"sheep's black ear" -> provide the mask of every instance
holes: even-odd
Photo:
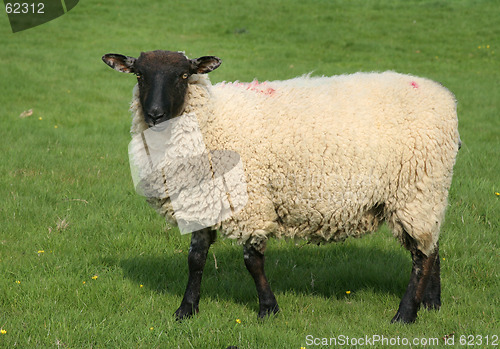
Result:
[[[203,74],[208,73],[216,69],[220,66],[222,62],[220,58],[213,56],[203,56],[203,57],[192,59],[191,60],[192,69],[193,73],[198,74]]]
[[[102,57],[102,59],[105,63],[112,68],[120,72],[129,73],[135,73],[134,65],[136,58],[131,57],[118,54],[107,54]]]

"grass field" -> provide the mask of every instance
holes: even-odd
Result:
[[[0,348],[225,348],[231,344],[243,348],[293,348],[362,347],[353,345],[326,346],[310,344],[306,338],[381,336],[414,340],[439,337],[439,344],[411,345],[415,348],[443,347],[443,337],[453,338],[457,348],[466,335],[468,347],[481,347],[499,335],[500,128],[500,7],[497,0],[391,0],[165,1],[134,2],[89,0],[80,2],[71,12],[49,23],[12,35],[6,14],[0,16],[0,157]],[[428,77],[446,85],[457,97],[462,145],[457,161],[441,240],[443,307],[439,312],[420,311],[417,323],[410,326],[389,324],[408,281],[411,265],[410,255],[398,244],[384,226],[377,234],[339,244],[297,247],[293,242],[271,241],[267,254],[267,274],[282,310],[281,314],[264,322],[256,321],[257,295],[243,262],[241,248],[229,240],[219,239],[210,251],[203,283],[199,316],[178,324],[171,316],[181,301],[187,277],[187,251],[190,238],[169,227],[133,190],[127,154],[130,120],[128,109],[134,77],[113,72],[101,62],[101,56],[109,52],[135,55],[150,49],[184,50],[189,56],[216,55],[223,59],[223,66],[211,74],[212,82],[285,79],[313,71],[313,75],[392,70]],[[32,107],[33,115],[23,119],[18,115]],[[368,347],[387,347],[379,341]]]

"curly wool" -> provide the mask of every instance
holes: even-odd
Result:
[[[341,241],[350,236],[356,237],[375,230],[385,219],[395,236],[404,243],[406,233],[416,241],[417,248],[427,255],[435,248],[444,217],[455,158],[459,147],[458,125],[455,98],[445,87],[427,79],[390,72],[378,73],[360,73],[330,77],[299,77],[291,80],[260,83],[222,83],[212,86],[205,75],[193,75],[190,79],[184,114],[196,117],[207,149],[232,150],[239,154],[243,163],[249,201],[243,209],[215,226],[225,236],[243,243],[249,243],[262,252],[269,237],[303,238],[314,242]],[[144,121],[138,98],[138,88],[135,86],[131,109],[133,116],[131,133],[136,136],[148,128]],[[170,222],[176,223],[169,197],[148,199]],[[160,176],[156,176],[157,185],[162,185]]]

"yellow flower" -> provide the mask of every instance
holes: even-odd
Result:
[[[55,125],[54,128],[57,129],[58,127],[58,125]]]
[[[346,293],[348,296],[351,292],[352,291],[346,291]]]
[[[495,192],[496,197],[497,196],[500,196],[500,193],[499,192]]]
[[[143,285],[141,283],[140,288],[143,288]]]
[[[46,251],[42,250],[38,250],[37,253],[40,254],[44,253]]]
[[[37,118],[40,120],[42,120],[42,117]]]
[[[16,284],[20,284],[21,282],[18,280],[16,280]]]
[[[155,327],[150,327],[151,332],[154,328]]]
[[[236,319],[236,322],[237,324],[241,324],[241,320],[240,319]]]
[[[442,260],[445,261],[447,259],[443,257]]]
[[[98,277],[99,276],[96,275],[92,276],[92,280],[96,280]]]
[[[86,284],[86,281],[83,281],[83,284]]]
[[[5,334],[8,332],[6,330],[2,329],[0,330],[0,334]]]
[[[306,347],[302,347],[299,349],[306,349]]]

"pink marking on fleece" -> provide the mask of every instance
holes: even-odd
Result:
[[[416,89],[419,88],[419,84],[418,86],[417,82],[413,81],[410,83],[412,87]]]
[[[268,95],[272,95],[277,91],[271,87],[267,87],[267,82],[259,83],[258,80],[255,80],[250,83],[232,82],[227,83],[222,81],[221,86],[235,86],[244,88],[247,90],[253,91],[261,93]]]

